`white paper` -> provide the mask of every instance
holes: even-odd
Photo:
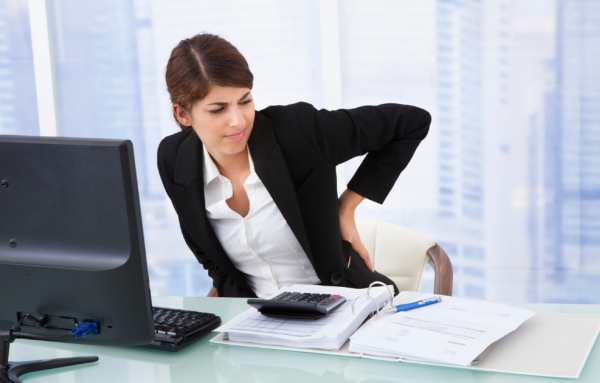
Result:
[[[251,313],[242,320],[235,324],[228,327],[230,332],[266,333],[272,335],[285,335],[293,337],[308,337],[316,335],[319,331],[327,326],[337,317],[343,312],[334,311],[332,314],[318,320],[304,320],[276,318],[269,317],[262,315],[260,312],[256,311]],[[227,328],[225,325],[223,328]],[[220,328],[218,331],[222,331]]]
[[[492,343],[518,328],[521,324],[534,315],[534,312],[517,307],[488,302],[467,300],[444,296],[441,302],[408,311],[390,314],[377,321],[373,320],[351,337],[350,351],[382,356],[421,359],[443,363],[467,366]],[[418,300],[427,299],[436,296],[431,294],[423,294]]]
[[[220,327],[215,331],[226,332],[231,340],[306,348],[338,349],[361,324],[370,312],[375,310],[374,304],[370,299],[363,297],[358,298],[355,305],[355,314],[352,314],[352,301],[357,295],[366,293],[368,289],[353,289],[314,285],[295,285],[280,289],[274,296],[278,295],[284,292],[321,293],[338,294],[346,297],[346,302],[329,314],[319,319],[290,319],[276,318],[264,316],[254,308],[250,308]],[[387,287],[372,287],[370,295],[375,298],[380,308],[391,299]]]

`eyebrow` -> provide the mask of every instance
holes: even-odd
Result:
[[[216,103],[206,104],[209,105],[216,105],[225,106],[229,104],[226,102],[214,102]],[[248,92],[242,96],[239,100],[240,101],[241,101],[247,97],[250,93],[251,92]]]

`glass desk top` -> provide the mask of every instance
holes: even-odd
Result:
[[[414,383],[437,382],[472,382],[476,383],[513,382],[600,382],[600,352],[597,341],[579,379],[560,379],[475,371],[444,367],[419,365],[325,355],[210,344],[209,340],[218,334],[212,333],[187,348],[175,353],[132,347],[110,347],[88,346],[25,340],[18,340],[11,346],[10,361],[16,362],[21,361],[86,356],[99,356],[99,362],[91,364],[23,375],[21,379],[28,382],[61,383],[110,382],[178,383],[187,382],[257,382],[266,383],[323,382],[327,383],[344,382],[409,382]],[[153,305],[157,306],[216,313],[225,322],[247,309],[246,299],[230,298],[153,297]],[[518,304],[517,306],[540,312],[600,314],[600,305],[540,304]]]

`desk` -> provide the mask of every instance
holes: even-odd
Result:
[[[414,383],[437,382],[472,382],[476,383],[515,382],[600,382],[600,348],[597,342],[579,379],[554,379],[511,374],[481,372],[443,367],[396,363],[372,360],[230,346],[213,345],[208,342],[217,333],[213,333],[178,353],[174,353],[131,347],[100,347],[22,340],[18,340],[11,347],[10,361],[19,361],[78,356],[97,355],[101,360],[93,364],[25,375],[21,378],[28,382],[50,382],[71,383],[100,382],[104,383],[137,382],[149,383],[218,382],[258,382],[271,383],[322,382],[326,383],[345,382],[409,382]],[[247,308],[246,299],[226,298],[153,297],[153,305],[157,306],[209,312],[219,315],[226,322]],[[520,304],[516,306],[540,312],[600,314],[600,305],[534,304]]]

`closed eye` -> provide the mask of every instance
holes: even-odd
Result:
[[[210,113],[217,114],[224,110],[225,108],[226,107],[221,107],[221,108],[214,110],[209,110]],[[252,103],[252,99],[248,99],[248,100],[240,102],[241,105],[245,105],[250,103],[251,101]]]

